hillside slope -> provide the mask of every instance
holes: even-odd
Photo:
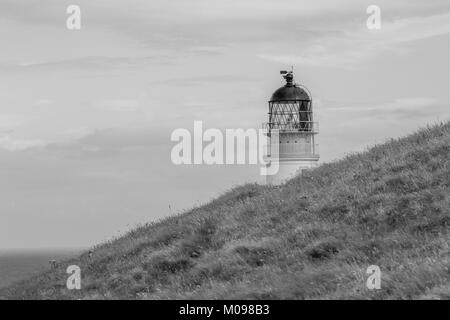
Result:
[[[450,209],[450,122],[423,129],[407,137],[378,145],[363,153],[351,155],[342,160],[322,166],[293,179],[281,187],[247,185],[233,189],[210,203],[174,217],[140,227],[122,237],[96,247],[92,259],[85,253],[75,260],[63,262],[57,269],[47,272],[7,289],[0,290],[0,298],[51,299],[109,299],[122,298],[177,299],[181,298],[214,299],[230,298],[257,299],[369,299],[450,298],[449,239]],[[67,276],[64,269],[71,264],[79,265],[82,270],[82,290],[68,291],[65,286]],[[366,267],[376,264],[382,271],[381,291],[366,289]]]

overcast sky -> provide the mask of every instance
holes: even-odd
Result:
[[[427,124],[449,118],[450,30],[450,3],[446,0],[423,1],[409,0],[382,1],[218,0],[95,0],[0,0],[0,248],[27,247],[75,247],[92,245],[125,231],[137,224],[161,218],[206,201],[237,184],[252,181],[262,181],[256,166],[176,167],[170,162],[170,133],[177,128],[193,129],[193,120],[203,120],[205,128],[258,128],[267,117],[267,102],[272,92],[283,84],[279,71],[294,65],[296,81],[307,86],[313,95],[316,118],[320,123],[319,143],[322,162],[330,161],[389,138],[405,135]],[[66,7],[71,4],[80,5],[82,12],[82,30],[70,32],[66,27]],[[366,9],[371,3],[381,7],[382,26],[380,30],[368,30]]]

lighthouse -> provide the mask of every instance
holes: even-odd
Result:
[[[266,176],[266,183],[276,185],[282,184],[287,180],[300,173],[304,170],[316,167],[319,159],[318,148],[316,144],[316,136],[318,133],[318,123],[314,121],[311,95],[307,88],[294,82],[294,76],[293,71],[280,71],[281,74],[286,81],[285,85],[275,91],[271,97],[269,103],[268,122],[263,124],[268,136],[268,145],[266,157],[266,167],[269,172],[272,166],[278,168],[278,170],[271,170],[277,173]]]

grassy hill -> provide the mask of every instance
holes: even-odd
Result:
[[[51,299],[108,299],[123,298],[176,299],[183,298],[212,299],[233,298],[254,299],[371,299],[450,298],[449,228],[450,222],[450,122],[423,129],[407,137],[376,146],[365,152],[348,156],[342,160],[322,166],[293,179],[281,187],[246,185],[234,189],[206,205],[193,209],[188,212],[137,228],[122,237],[96,247],[91,258],[85,253],[75,260],[63,262],[57,269],[47,272],[7,289],[0,290],[0,298]],[[68,291],[65,286],[67,276],[64,269],[71,264],[78,264],[82,270],[82,290]],[[382,268],[381,290],[366,289],[367,267],[374,264]]]

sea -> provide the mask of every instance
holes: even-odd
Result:
[[[0,249],[0,288],[6,287],[18,281],[24,280],[40,272],[50,269],[50,261],[53,260],[59,261],[76,257],[82,252],[82,249],[74,249],[7,249],[6,250]]]

